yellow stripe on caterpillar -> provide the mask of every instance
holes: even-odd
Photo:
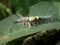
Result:
[[[35,19],[35,17],[33,16],[31,17],[29,17],[29,21],[34,21]]]
[[[35,16],[35,17],[38,21],[39,17],[39,16]]]

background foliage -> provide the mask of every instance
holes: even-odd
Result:
[[[30,11],[29,7],[41,1],[60,1],[60,0],[0,0],[0,20],[5,18],[13,14],[16,14],[19,9],[19,13],[20,13],[25,16],[28,16],[30,12]],[[2,5],[2,6],[1,7],[1,5]],[[3,7],[5,8],[2,8]]]

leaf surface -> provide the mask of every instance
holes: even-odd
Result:
[[[42,24],[37,27],[31,26],[30,29],[27,25],[27,27],[23,26],[23,24],[14,24],[13,22],[17,21],[19,19],[14,15],[12,16],[11,16],[1,21],[0,22],[0,45],[4,43],[8,43],[7,42],[15,39],[18,38],[28,35],[41,31],[49,29],[51,29],[55,28],[60,27],[60,22],[58,21],[45,24]],[[60,6],[59,8],[60,3],[56,2],[51,3],[53,2],[47,2],[43,1],[45,2],[41,2],[37,4],[32,6],[31,8],[30,6],[30,12],[29,16],[43,16],[50,15],[54,13],[56,13],[58,19],[60,19],[60,12],[59,14],[60,10]],[[58,10],[55,9],[57,8]],[[54,8],[55,6],[56,8]],[[58,14],[57,12],[58,11]]]

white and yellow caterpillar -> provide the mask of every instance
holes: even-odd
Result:
[[[23,23],[25,25],[33,26],[41,24],[47,23],[55,21],[54,16],[53,15],[50,15],[46,16],[37,16],[25,17],[20,17],[20,20],[19,18],[17,22],[13,22],[16,23]]]

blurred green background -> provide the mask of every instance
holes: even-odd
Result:
[[[9,16],[17,13],[19,9],[19,13],[20,13],[24,16],[28,16],[30,12],[29,7],[41,1],[54,1],[59,2],[60,0],[0,0],[0,20],[1,20]]]

